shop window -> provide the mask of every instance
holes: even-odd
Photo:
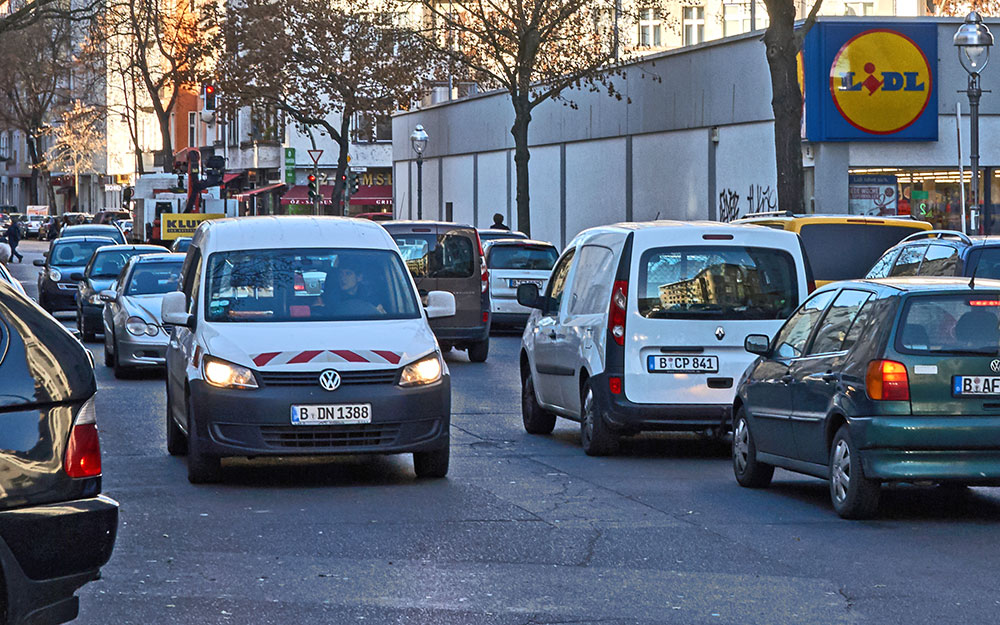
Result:
[[[188,147],[197,147],[197,113],[193,111],[188,113]]]
[[[662,28],[663,26],[659,9],[648,8],[640,10],[639,15],[639,45],[642,47],[660,47],[662,44]]]
[[[703,6],[687,6],[683,8],[682,16],[683,44],[685,46],[695,45],[704,41],[705,11]]]

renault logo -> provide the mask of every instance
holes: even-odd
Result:
[[[327,391],[334,391],[338,389],[341,383],[341,376],[337,371],[330,369],[322,371],[319,377],[320,386]]]
[[[991,370],[995,373],[1000,373],[1000,359],[996,359],[991,362],[990,366]]]
[[[724,329],[721,326],[716,329],[715,334],[716,338],[721,342],[724,338],[726,334]]]

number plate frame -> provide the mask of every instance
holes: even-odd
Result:
[[[370,403],[355,403],[353,404],[328,404],[292,405],[290,409],[290,423],[295,426],[336,425],[367,424],[372,423],[372,409]],[[345,413],[349,415],[357,411],[359,417],[343,416]]]
[[[1000,376],[953,376],[952,381],[952,395],[955,397],[961,397],[965,398],[972,397],[979,398],[1000,397]],[[973,391],[965,391],[965,382],[968,381],[975,388],[982,389],[988,384],[990,388],[990,392]]]
[[[712,355],[707,356],[697,355],[669,354],[647,355],[647,373],[657,373],[676,374],[680,373],[691,374],[719,373],[719,357]]]

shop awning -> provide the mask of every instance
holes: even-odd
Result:
[[[350,197],[350,203],[353,205],[371,205],[392,206],[392,185],[380,185],[378,186],[360,186],[358,192]]]
[[[287,185],[284,183],[275,183],[237,194],[234,196],[236,200],[243,201],[255,196],[265,193],[272,192],[284,189]]]
[[[294,185],[283,195],[280,201],[282,205],[294,204],[299,205],[310,205],[311,203],[308,198],[308,190],[307,185]],[[319,190],[321,198],[320,202],[323,206],[332,204],[331,198],[334,189],[333,185],[320,185]]]
[[[224,174],[223,179],[223,184],[227,184],[233,180],[237,179],[244,175],[244,172],[234,173]]]

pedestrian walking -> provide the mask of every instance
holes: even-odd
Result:
[[[511,230],[508,226],[503,223],[504,218],[502,214],[496,212],[493,217],[493,223],[490,229]]]
[[[12,221],[6,231],[6,240],[10,248],[10,258],[12,259],[16,257],[19,263],[23,261],[23,257],[16,249],[21,237],[20,225],[16,222]]]

